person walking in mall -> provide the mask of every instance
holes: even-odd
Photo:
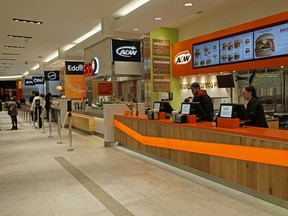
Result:
[[[11,92],[10,94],[9,92],[9,99],[6,101],[8,114],[11,118],[12,126],[11,130],[18,130],[17,121],[18,110],[18,106],[16,101],[16,97],[13,97]]]
[[[251,121],[245,122],[245,125],[249,125],[251,126],[268,128],[268,126],[265,115],[264,110],[262,105],[258,99],[255,88],[251,85],[247,85],[243,87],[242,92],[244,99],[248,101],[247,107],[246,109],[250,116]]]
[[[35,116],[34,114],[34,121],[38,122],[39,124],[39,128],[42,128],[42,120],[41,118],[42,110],[45,106],[45,100],[41,97],[39,96],[39,92],[37,91],[35,91],[35,96],[31,105],[30,111],[34,112]]]
[[[49,122],[49,114],[51,107],[51,99],[52,95],[49,91],[49,94],[48,92],[45,98],[45,102],[46,116],[47,121]]]
[[[206,90],[201,90],[198,82],[193,82],[188,89],[191,89],[192,93],[194,96],[192,102],[199,102],[201,105],[206,115],[201,117],[203,118],[199,120],[211,121],[213,117],[214,111],[213,103],[212,100],[209,95],[208,95]]]

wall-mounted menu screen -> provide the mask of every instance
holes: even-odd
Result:
[[[195,68],[208,66],[215,65],[219,64],[219,40],[215,40],[217,41],[213,41],[196,45],[193,46],[193,67]]]
[[[254,31],[254,57],[255,59],[262,58],[278,56],[283,55],[287,55],[288,53],[288,23],[284,24],[282,24]]]
[[[220,64],[230,63],[249,60],[253,59],[253,32],[248,32],[250,33],[246,33],[226,38],[221,39],[220,42]]]

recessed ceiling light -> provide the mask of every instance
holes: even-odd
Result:
[[[131,30],[135,31],[139,31],[139,28],[135,27]]]
[[[23,19],[13,18],[13,21],[20,22],[28,23],[35,24],[43,24],[43,22],[42,21],[30,20]]]
[[[159,21],[163,19],[160,17],[155,17],[154,20]]]
[[[32,37],[28,36],[14,35],[8,35],[8,37],[15,38],[19,38],[28,39],[32,39]]]
[[[184,4],[185,7],[189,7],[193,6],[193,3],[189,2],[188,2]]]

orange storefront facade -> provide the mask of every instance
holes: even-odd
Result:
[[[208,34],[193,38],[173,44],[172,47],[172,55],[173,59],[172,70],[172,76],[176,78],[176,77],[189,76],[193,75],[202,74],[216,73],[228,71],[237,71],[253,69],[264,68],[278,67],[287,65],[288,60],[288,56],[274,57],[276,58],[260,59],[254,60],[223,65],[212,66],[203,68],[193,68],[192,66],[193,52],[192,48],[194,44],[197,44],[202,42],[209,41],[225,37],[232,35],[238,34],[271,25],[288,21],[288,12],[284,12],[279,14],[278,14],[267,17],[239,25],[229,28],[221,30]],[[179,63],[175,57],[179,56],[179,53],[183,53],[187,55],[183,59],[188,61],[186,63]],[[188,59],[190,54],[190,60]]]

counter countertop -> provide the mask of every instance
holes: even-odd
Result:
[[[248,126],[236,128],[230,128],[214,127],[212,126],[212,122],[208,122],[204,121],[195,123],[172,123],[170,119],[153,120],[149,119],[148,119],[146,115],[131,116],[119,115],[115,115],[117,116],[134,119],[139,120],[150,121],[155,123],[164,124],[169,124],[174,125],[177,127],[189,127],[201,130],[207,130],[212,131],[216,133],[223,133],[234,134],[240,136],[244,136],[253,137],[261,139],[272,140],[282,142],[286,142],[288,145],[288,130],[273,129]]]

